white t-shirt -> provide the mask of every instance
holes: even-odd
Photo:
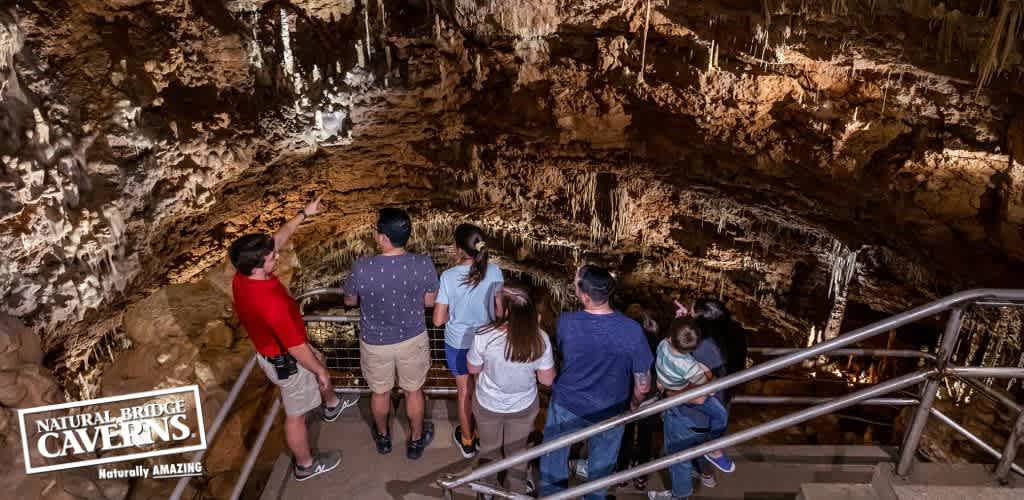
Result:
[[[537,397],[537,386],[536,371],[554,368],[554,362],[551,344],[547,334],[540,331],[545,346],[543,355],[536,360],[528,363],[509,362],[505,359],[506,337],[504,331],[490,330],[474,336],[472,346],[467,355],[467,363],[478,366],[483,365],[483,369],[477,380],[475,396],[482,407],[496,413],[514,413],[528,408]]]

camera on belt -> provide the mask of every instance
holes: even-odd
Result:
[[[297,360],[289,353],[284,353],[277,356],[269,357],[265,357],[272,365],[276,371],[276,375],[279,380],[285,380],[298,372]]]

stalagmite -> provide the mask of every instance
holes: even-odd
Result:
[[[35,108],[33,111],[33,115],[35,122],[35,140],[40,144],[50,144],[50,133],[49,128],[46,124],[44,119],[39,109]]]

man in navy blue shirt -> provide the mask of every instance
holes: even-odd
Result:
[[[553,387],[553,396],[547,411],[544,437],[547,441],[575,431],[638,406],[651,386],[652,353],[640,325],[611,307],[608,301],[615,287],[614,279],[607,270],[590,265],[580,267],[575,278],[575,291],[583,305],[583,311],[563,313],[558,320],[557,343],[562,359],[562,367]],[[615,467],[624,427],[619,426],[588,439],[588,478],[595,479],[609,475]],[[541,486],[540,495],[546,496],[567,488],[569,447],[551,452],[540,459]],[[604,499],[608,491],[602,490],[584,496],[588,499]]]

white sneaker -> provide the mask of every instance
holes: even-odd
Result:
[[[569,459],[569,468],[570,472],[574,474],[578,477],[582,479],[588,479],[587,460],[583,459]]]
[[[718,485],[716,479],[713,474],[707,474],[699,473],[695,470],[691,469],[691,473],[692,477],[700,479],[702,485],[707,488],[714,488]]]
[[[663,490],[661,491],[647,491],[647,498],[650,500],[686,500],[681,497],[674,497],[671,490]]]

